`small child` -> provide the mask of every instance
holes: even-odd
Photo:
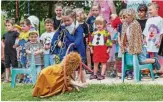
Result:
[[[53,19],[54,23],[53,26],[55,30],[59,29],[61,24],[62,14],[63,5],[60,3],[56,3],[58,4],[55,4],[54,8],[55,6],[55,13],[56,15]]]
[[[26,58],[25,47],[25,43],[27,43],[29,36],[29,31],[31,27],[31,25],[30,20],[26,19],[22,22],[21,23],[21,27],[22,29],[20,33],[19,37],[15,43],[14,48],[19,47],[20,51],[18,51],[19,53],[18,58],[20,59],[18,59],[20,62],[22,67],[26,67],[27,59]]]
[[[4,42],[5,46],[4,50],[5,54],[5,60],[6,74],[6,78],[4,82],[9,82],[9,77],[10,69],[11,65],[9,64],[12,64],[12,67],[17,67],[18,65],[17,58],[16,54],[17,56],[16,50],[13,46],[17,37],[19,36],[19,33],[15,31],[13,31],[13,29],[14,21],[12,20],[6,20],[5,25],[6,25],[7,33],[4,34]]]
[[[122,53],[128,53],[134,55],[134,54],[138,55],[139,63],[142,64],[149,63],[153,64],[153,67],[157,69],[160,69],[160,65],[158,61],[158,58],[153,58],[155,59],[150,58],[150,59],[148,58],[147,60],[146,55],[146,50],[144,46],[143,47],[142,36],[141,38],[142,32],[141,27],[137,20],[135,20],[136,16],[136,14],[134,10],[133,9],[129,9],[127,10],[126,11],[126,23],[128,24],[127,26],[125,25],[121,26],[123,27],[122,32],[123,33],[122,36],[122,44],[121,42],[122,49]],[[132,72],[129,72],[128,79],[132,79]]]
[[[97,31],[93,32],[92,35],[92,44],[91,44],[92,46],[91,51],[93,54],[94,69],[94,73],[90,76],[90,79],[96,79],[101,80],[105,79],[105,73],[106,67],[106,63],[109,58],[109,55],[108,54],[112,45],[111,38],[109,32],[105,30],[106,24],[106,23],[103,17],[99,16],[98,16],[95,21],[95,26],[96,24]],[[99,63],[102,63],[102,68],[101,75],[98,75],[97,77],[98,67]]]
[[[144,34],[147,45],[147,52],[150,52],[151,54],[153,53],[155,57],[158,57],[157,51],[158,52],[161,40],[160,35],[163,34],[163,18],[161,18],[158,14],[158,8],[159,8],[157,4],[155,3],[151,3],[148,8],[149,9],[149,13],[151,17],[151,18],[148,19],[146,23],[145,30],[144,28],[143,34]],[[156,31],[156,35],[155,33]],[[154,39],[156,40],[153,40]]]
[[[25,47],[27,55],[27,60],[29,64],[30,62],[31,57],[31,53],[35,52],[34,53],[35,57],[35,62],[37,75],[39,75],[40,71],[41,71],[41,67],[43,64],[43,47],[41,43],[37,41],[38,35],[39,35],[37,31],[33,30],[35,31],[30,31],[29,34],[29,39],[30,41],[25,44]]]
[[[52,59],[50,59],[52,55],[50,53],[51,41],[55,33],[54,28],[53,30],[53,25],[54,21],[52,19],[48,18],[45,20],[45,24],[44,22],[45,26],[46,32],[43,33],[40,38],[41,42],[44,46],[44,67],[46,67],[55,63],[54,62]]]
[[[87,23],[89,28],[89,30],[88,43],[92,43],[90,41],[91,35],[95,30],[95,24],[94,23],[97,16],[99,16],[100,12],[101,9],[99,4],[93,4],[91,8],[91,11],[92,15],[87,19]],[[91,56],[91,63],[92,64],[91,67],[92,65],[91,69],[93,66],[93,62],[92,53]]]
[[[150,58],[154,56],[154,57],[159,58],[158,53],[161,41],[162,36],[161,36],[163,33],[163,18],[161,18],[158,14],[159,7],[157,3],[154,2],[152,3],[148,6],[148,8],[150,16],[151,17],[147,20],[145,28],[143,32],[143,33],[145,37],[145,39],[144,39],[146,43],[147,48],[147,52],[148,52]],[[156,69],[157,72],[160,69]],[[161,59],[162,58],[158,59],[161,60]]]

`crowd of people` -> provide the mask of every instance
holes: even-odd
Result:
[[[71,90],[71,88],[65,89],[65,85],[58,86],[59,83],[63,83],[63,67],[66,62],[70,65],[67,70],[68,76],[74,75],[79,76],[79,70],[78,68],[80,60],[93,70],[90,76],[90,80],[94,79],[101,80],[105,79],[106,75],[106,71],[110,68],[107,63],[114,61],[117,61],[117,57],[121,58],[123,54],[137,55],[139,60],[139,64],[150,63],[153,65],[153,70],[157,79],[163,72],[163,38],[162,40],[163,32],[163,18],[159,14],[159,5],[154,2],[148,5],[144,4],[139,4],[136,10],[130,8],[122,9],[119,14],[116,14],[116,10],[113,2],[107,2],[107,0],[103,0],[106,2],[95,0],[89,12],[88,17],[83,8],[77,8],[73,9],[70,7],[63,7],[63,5],[59,3],[55,4],[55,8],[54,10],[57,15],[53,18],[47,18],[44,22],[45,27],[46,31],[39,37],[38,26],[29,19],[25,19],[18,24],[15,24],[13,20],[9,19],[5,21],[5,24],[7,31],[4,35],[1,42],[1,47],[2,73],[5,72],[5,78],[4,82],[10,82],[10,68],[28,68],[30,64],[31,55],[34,53],[38,79],[33,92],[33,96],[43,96],[45,97],[55,95],[59,91]],[[81,73],[82,77],[80,78],[81,84],[73,82],[71,82],[73,86],[86,87],[86,81],[85,76],[88,72],[83,67]],[[129,69],[126,73],[127,79],[133,79],[133,70]],[[19,82],[25,82],[29,75],[19,75]],[[119,77],[121,77],[121,67],[119,71],[115,63],[114,69]],[[76,52],[66,55],[67,50],[70,44],[75,44],[69,48],[69,52]],[[50,94],[47,91],[48,85],[52,85]],[[147,69],[141,72],[144,73],[150,73]],[[72,73],[72,70],[76,72],[77,73]],[[66,58],[70,59],[65,61]],[[53,86],[52,83],[56,83]]]

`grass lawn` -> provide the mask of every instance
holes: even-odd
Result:
[[[11,89],[10,84],[2,84],[2,93],[1,100],[4,101],[21,101],[19,100],[26,101],[50,101],[54,100],[59,101],[75,101],[79,100],[84,101],[88,100],[91,101],[95,100],[102,101],[108,100],[121,101],[125,100],[132,101],[138,101],[136,100],[145,101],[163,101],[163,86],[161,85],[153,85],[129,84],[125,84],[107,85],[89,85],[88,88],[84,89],[80,89],[82,90],[79,92],[74,91],[70,93],[66,93],[62,95],[55,96],[47,98],[42,98],[32,97],[32,85],[17,85],[16,88],[12,88]]]

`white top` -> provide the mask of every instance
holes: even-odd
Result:
[[[44,41],[43,42],[43,45],[47,44],[45,43],[50,43],[51,45],[51,42],[55,33],[55,30],[54,32],[50,32],[49,34],[49,32],[45,32],[41,35],[40,40]],[[50,49],[46,50],[44,48],[44,54],[49,54],[50,53]]]
[[[143,33],[146,37],[147,45],[147,51],[150,52],[158,52],[159,50],[160,49],[156,47],[155,44],[159,42],[160,38],[160,35],[163,34],[163,18],[162,18],[159,16],[155,17],[152,17],[147,20],[145,28],[143,32]]]
[[[92,45],[95,46],[104,45],[104,35],[100,34],[99,33],[99,37],[98,34],[96,34],[96,36],[95,34],[93,38]]]

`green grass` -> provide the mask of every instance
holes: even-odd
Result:
[[[136,84],[138,85],[130,84],[125,84],[107,85],[89,85],[88,88],[84,89],[81,89],[80,92],[74,91],[70,93],[66,93],[62,95],[59,95],[47,98],[42,98],[32,97],[32,85],[17,85],[16,88],[12,88],[11,89],[10,84],[2,84],[2,92],[1,97],[2,101],[21,101],[19,100],[26,101],[75,101],[79,100],[84,101],[88,100],[91,101],[95,100],[102,101],[108,100],[121,101],[125,100],[132,101],[157,101],[163,101],[163,86],[161,85],[144,85]]]

